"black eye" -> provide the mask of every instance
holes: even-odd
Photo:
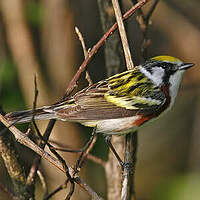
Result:
[[[161,64],[163,69],[164,69],[166,74],[170,75],[175,73],[177,71],[177,67],[173,65],[175,64],[171,63],[168,63],[166,62]]]

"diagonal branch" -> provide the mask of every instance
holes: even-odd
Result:
[[[41,148],[30,139],[27,136],[27,135],[18,130],[16,127],[10,125],[5,118],[1,115],[0,116],[0,120],[13,134],[18,142],[26,146],[31,149],[38,154],[43,158],[47,160],[59,169],[64,172],[65,172],[61,163],[55,158]]]
[[[70,82],[66,90],[64,98],[65,98],[72,92],[76,85],[76,83],[80,76],[82,72],[83,72],[90,61],[92,57],[98,50],[108,38],[117,28],[118,27],[117,22],[102,36],[102,38],[96,43],[98,44],[94,45],[90,52],[89,52],[87,56],[83,62],[74,76]],[[136,4],[129,10],[123,15],[123,20],[124,20],[131,16],[136,10],[140,8],[150,0],[141,0]]]
[[[126,34],[125,29],[123,22],[122,16],[120,8],[118,1],[119,0],[112,0],[113,7],[114,9],[117,22],[119,29],[119,31],[121,39],[124,52],[126,63],[127,69],[129,70],[133,68],[134,66],[131,56],[131,55],[128,42]]]

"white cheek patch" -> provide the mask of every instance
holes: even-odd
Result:
[[[139,67],[140,71],[146,76],[153,81],[155,85],[159,86],[163,81],[163,79],[165,71],[162,67],[153,67],[152,69],[152,73],[151,73],[144,68],[140,66]]]

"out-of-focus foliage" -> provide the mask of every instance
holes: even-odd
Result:
[[[200,195],[200,189],[199,191],[200,184],[200,180],[199,182],[200,175],[198,174],[187,174],[189,175],[181,176],[169,177],[165,182],[160,184],[161,185],[157,187],[155,193],[151,199],[154,200],[161,200],[159,199],[166,200],[187,200],[191,199],[194,200],[198,200]]]
[[[11,58],[9,60],[9,57],[7,57],[0,60],[0,102],[4,109],[4,110],[11,111],[14,109],[23,109],[24,105],[24,101],[18,84],[17,71],[15,66]]]

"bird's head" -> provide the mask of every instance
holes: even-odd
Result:
[[[185,63],[179,59],[174,57],[168,56],[157,56],[150,59],[144,63],[145,64],[139,66],[140,71],[147,77],[151,80],[152,80],[154,84],[158,87],[163,87],[168,88],[169,95],[171,100],[170,107],[174,103],[182,78],[184,72],[191,67],[195,65],[191,63]]]
[[[145,74],[148,78],[152,80],[156,86],[160,86],[167,85],[171,86],[173,85],[177,87],[178,87],[182,78],[183,73],[188,69],[194,65],[195,64],[189,63],[185,63],[179,59],[174,57],[168,56],[157,56],[150,59],[140,66],[140,71]]]

